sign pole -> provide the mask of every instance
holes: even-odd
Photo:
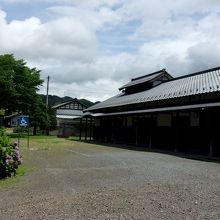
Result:
[[[28,139],[27,144],[27,148],[29,148],[29,124],[28,126]]]
[[[20,147],[20,129],[21,129],[19,125],[18,136],[18,147]]]
[[[23,128],[24,127],[28,128],[28,133],[27,144],[27,148],[29,148],[29,116],[27,115],[21,115],[19,118],[19,126]]]

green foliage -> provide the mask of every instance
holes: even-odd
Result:
[[[34,135],[36,135],[36,128],[39,127],[41,131],[42,130],[45,130],[56,127],[56,118],[55,111],[50,107],[46,107],[39,98],[37,102],[33,104],[32,112],[30,112],[30,126],[34,127],[33,132]]]
[[[31,129],[32,128],[24,127],[14,127],[13,129],[13,133],[8,136],[12,137],[11,136],[16,134],[16,133],[20,133],[21,134],[22,133],[27,134],[28,132],[28,128],[30,133]],[[17,135],[18,138],[18,134]]]
[[[3,178],[7,177],[12,175],[12,173],[16,174],[16,170],[21,163],[22,162],[19,150],[17,143],[15,143],[12,145],[9,138],[5,135],[4,130],[3,128],[0,128],[0,179]]]
[[[69,101],[73,100],[74,99],[68,96],[63,97],[59,97],[55,95],[50,95],[48,96],[49,106],[54,106],[58,104],[59,104]],[[92,106],[94,103],[88,100],[84,99],[78,99],[81,103],[88,107]],[[46,103],[46,95],[40,94],[41,100],[42,98],[43,103]]]
[[[12,54],[0,55],[0,108],[7,109],[6,113],[10,114],[13,112],[19,112],[20,114],[29,115],[30,119],[30,126],[34,126],[34,133],[36,133],[36,128],[39,127],[47,128],[50,127],[53,121],[53,116],[52,112],[48,111],[42,101],[41,97],[37,93],[39,87],[44,82],[40,78],[40,71],[35,68],[29,68],[26,64],[24,60],[16,60]]]
[[[86,99],[78,99],[81,103],[88,107],[92,106],[93,104],[94,106],[94,103]]]
[[[48,98],[49,106],[53,106],[58,104],[62,104],[61,103],[73,100],[73,98],[67,96],[63,97],[62,98],[55,95],[49,95]],[[40,94],[41,100],[42,98],[43,103],[46,103],[46,95]]]
[[[39,88],[39,86],[44,82],[40,78],[40,71],[35,68],[31,68],[27,67],[25,61],[21,59],[17,61],[12,54],[0,55],[0,98],[1,108],[7,109],[11,112],[14,111],[27,112],[31,107],[32,103],[36,100],[37,96],[36,92]]]
[[[0,116],[3,116],[5,114],[5,110],[4,109],[0,109]]]

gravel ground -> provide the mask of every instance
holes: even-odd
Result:
[[[63,146],[46,149],[31,148],[22,150],[26,164],[32,167],[31,171],[27,173],[16,183],[10,186],[0,188],[0,220],[21,219],[33,220],[42,219],[98,219],[102,220],[107,219],[145,219],[150,220],[165,219],[170,220],[205,219],[220,220],[220,163],[192,160],[164,154],[136,151],[78,142],[72,142]]]

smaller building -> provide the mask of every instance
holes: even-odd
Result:
[[[56,110],[56,116],[58,131],[58,137],[67,137],[72,136],[79,135],[80,129],[80,118],[81,118],[83,114],[83,110],[84,110],[90,106],[92,105],[90,104],[89,104],[75,98],[75,99],[62,103],[52,107],[52,108]]]
[[[4,117],[4,123],[6,127],[18,127],[19,116],[18,113],[13,113],[15,114],[8,115]]]

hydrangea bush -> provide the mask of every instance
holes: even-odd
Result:
[[[9,138],[5,135],[4,130],[5,129],[0,128],[0,178],[3,178],[11,176],[13,173],[14,175],[16,174],[16,170],[18,167],[22,162],[22,160],[17,142],[15,142],[12,144]]]

